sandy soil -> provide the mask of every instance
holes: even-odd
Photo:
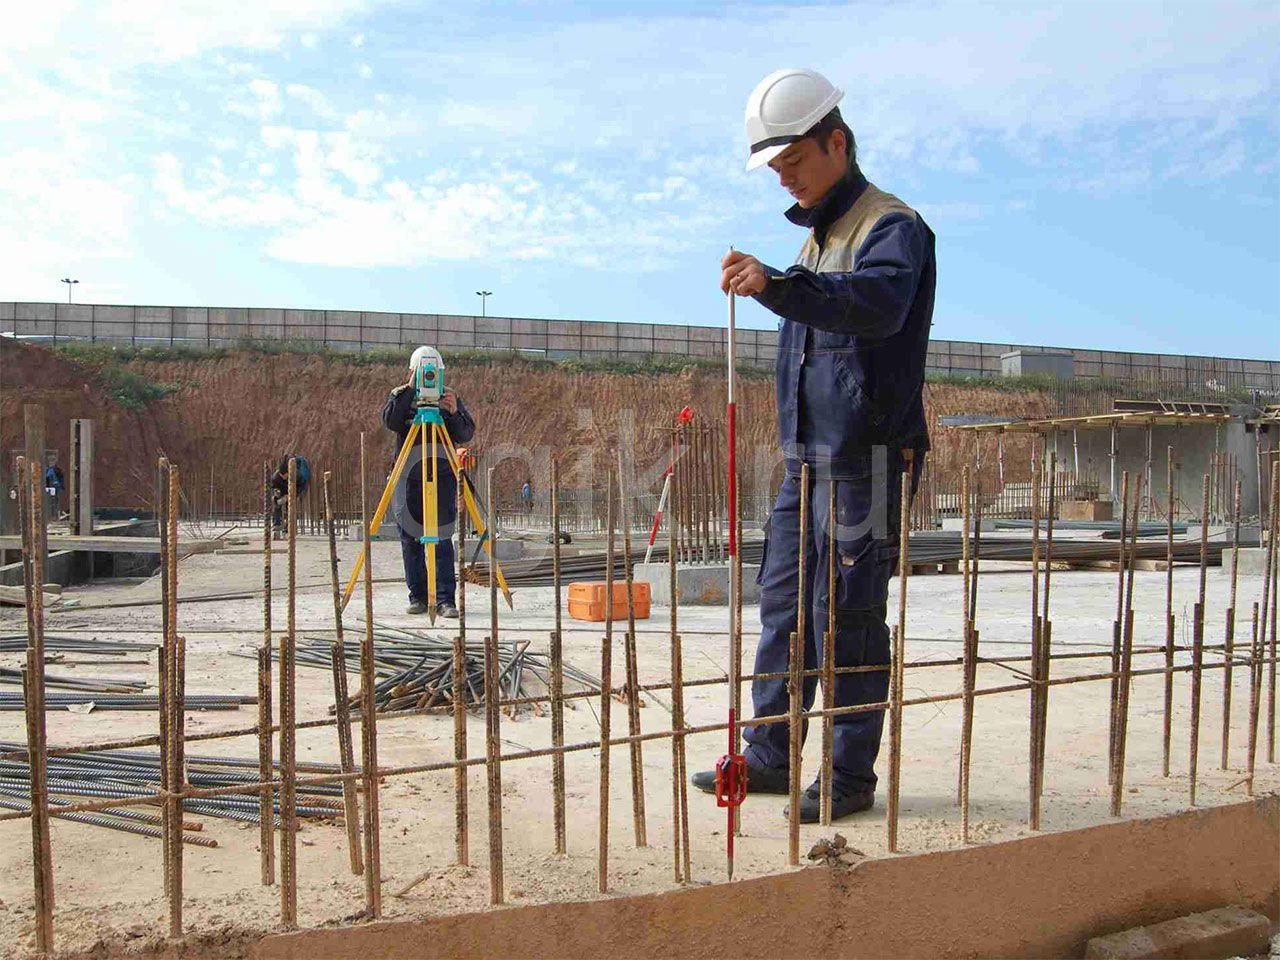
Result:
[[[488,906],[484,776],[478,770],[470,775],[470,867],[454,865],[452,774],[389,778],[382,789],[382,851],[386,917],[421,917]],[[101,942],[144,944],[162,936],[166,928],[158,842],[54,821],[58,947],[86,951]],[[503,765],[506,886],[511,904],[596,897],[598,753],[586,751],[568,755],[569,855],[552,856],[550,762],[538,759]],[[1044,828],[1053,832],[1108,820],[1106,681],[1054,687],[1048,733]],[[280,892],[258,885],[258,830],[218,820],[205,820],[218,849],[186,848],[187,929],[214,935],[232,953],[244,932],[277,927]],[[905,854],[959,846],[961,822],[954,800],[961,706],[955,702],[908,709],[904,737],[901,846]],[[1028,696],[1019,693],[980,698],[976,711],[972,791],[972,835],[978,842],[1026,835]],[[671,749],[656,742],[643,749],[649,847],[634,848],[627,750],[612,750],[610,896],[672,888]],[[1186,808],[1190,680],[1182,673],[1176,681],[1172,777],[1160,776],[1162,678],[1139,678],[1133,687],[1124,817],[1148,816]],[[187,691],[253,693],[256,664],[229,654],[261,641],[261,600],[181,605],[180,629],[188,639]],[[354,917],[363,905],[362,880],[349,874],[342,827],[318,823],[299,834],[300,923],[323,925]],[[1205,674],[1198,802],[1207,805],[1243,799],[1248,681],[1244,670],[1236,670],[1229,769],[1219,771],[1222,671]],[[1053,576],[1054,639],[1059,650],[1109,649],[1116,574],[1074,571]],[[20,956],[33,946],[29,826],[19,821],[0,824],[0,953]],[[910,662],[959,656],[959,576],[913,578],[907,651]],[[979,609],[983,651],[988,656],[1025,654],[1030,584],[1024,567],[984,575]],[[785,798],[752,797],[743,810],[744,834],[738,844],[738,877],[786,871]],[[452,720],[436,715],[383,721],[379,726],[381,762],[390,767],[452,758]],[[159,606],[50,613],[48,631],[103,637],[158,639]],[[260,561],[246,555],[202,555],[182,560],[179,578],[184,595],[254,588],[262,582]],[[726,658],[723,608],[681,610],[687,678],[723,675]],[[715,883],[724,879],[724,815],[707,796],[691,792],[689,810],[694,883]],[[87,716],[50,714],[49,743],[66,744],[156,732],[155,714],[104,713]],[[301,540],[298,609],[300,631],[332,629],[324,541]],[[502,629],[545,647],[553,610],[550,588],[518,591],[515,613],[502,612]],[[1163,638],[1163,573],[1137,573],[1137,643],[1157,643]],[[655,608],[638,637],[642,680],[667,679],[667,609]],[[872,811],[837,825],[851,845],[873,857],[886,855],[883,796]],[[549,719],[527,712],[501,722],[504,751],[549,745]],[[298,669],[299,718],[323,717],[332,695],[326,670]],[[602,630],[571,621],[564,648],[569,661],[598,674]],[[722,721],[726,704],[724,686],[690,688],[686,702],[690,724]],[[156,579],[143,583],[69,589],[84,604],[158,597]],[[958,690],[959,667],[908,671],[908,696]],[[403,587],[385,582],[375,589],[378,618],[426,630],[424,619],[403,616]],[[572,743],[598,737],[597,703],[582,703],[566,713],[566,739]],[[299,732],[299,760],[336,760],[336,738],[331,729]],[[1207,637],[1220,643],[1228,579],[1210,571]],[[188,715],[190,732],[250,726],[254,707],[233,712]],[[721,733],[689,739],[689,770],[702,769],[724,751]],[[199,744],[193,752],[257,757],[253,738]],[[1195,595],[1196,570],[1178,569],[1176,613],[1185,618]],[[376,543],[375,576],[396,577],[400,562],[395,543]],[[642,711],[644,730],[668,726],[667,697],[654,695]],[[479,631],[488,620],[486,591],[471,588],[469,629]],[[1280,770],[1262,754],[1256,792],[1280,790]],[[84,675],[152,676],[153,667],[74,667]],[[1014,681],[1010,669],[985,664],[979,671],[979,688]],[[1103,660],[1055,662],[1054,676],[1101,671]],[[23,739],[22,714],[2,713],[0,739]],[[1239,606],[1243,612],[1260,595],[1261,577],[1241,578]],[[483,717],[467,721],[471,754],[482,754]],[[22,630],[21,612],[0,609],[0,633]],[[817,768],[817,737],[805,747],[805,782]],[[802,851],[833,829],[803,827]],[[625,730],[625,707],[614,702],[614,731]],[[275,595],[275,623],[283,625],[285,598]],[[345,570],[357,551],[349,542],[340,548]],[[282,584],[286,558],[276,555],[274,575]],[[623,676],[620,641],[614,654],[615,678]],[[758,624],[757,611],[746,609],[748,635]]]

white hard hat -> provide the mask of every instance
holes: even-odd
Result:
[[[412,353],[409,363],[409,369],[414,372],[425,361],[434,361],[435,365],[440,369],[444,368],[443,358],[435,348],[428,346],[420,346]]]
[[[768,163],[792,144],[799,141],[842,100],[843,93],[820,74],[812,70],[791,68],[779,70],[769,75],[757,85],[749,97],[745,114],[746,132],[751,151],[745,169],[754,170]]]

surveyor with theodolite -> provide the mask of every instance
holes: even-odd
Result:
[[[385,403],[382,416],[384,426],[396,433],[396,456],[401,452],[419,407],[424,404],[436,406],[449,437],[455,444],[470,442],[475,432],[474,420],[457,394],[450,388],[435,390],[423,377],[443,379],[444,361],[434,348],[423,346],[416,349],[410,358],[410,380],[392,390]],[[423,462],[422,453],[423,433],[419,431],[414,447],[414,453],[398,485],[393,505],[400,534],[404,571],[409,594],[408,614],[428,614],[428,591],[422,508]],[[438,530],[436,545],[435,581],[436,614],[448,618],[458,618],[456,603],[456,575],[452,537],[456,513],[456,481],[444,444],[436,444],[435,455],[426,457],[428,484],[433,484],[435,489]]]
[[[811,70],[787,69],[768,75],[749,96],[746,114],[750,170],[768,165],[795,201],[785,217],[809,231],[795,266],[781,272],[744,252],[730,251],[721,262],[721,290],[752,298],[780,317],[776,370],[776,394],[785,477],[767,524],[765,553],[759,574],[761,631],[755,672],[786,676],[790,635],[797,630],[800,549],[806,556],[804,670],[816,669],[828,620],[828,566],[829,493],[835,484],[837,563],[835,610],[835,667],[889,664],[887,591],[898,553],[902,470],[912,470],[912,491],[929,444],[922,403],[925,359],[935,294],[934,234],[915,210],[869,183],[858,168],[855,138],[837,108],[843,93]],[[877,779],[874,771],[883,725],[883,711],[837,714],[834,723],[832,817],[843,817],[872,807]],[[745,728],[748,793],[788,793],[789,737],[787,724],[777,723]],[[885,702],[890,678],[886,671],[840,673],[834,685],[835,706]],[[785,678],[753,682],[755,716],[786,714],[789,700]],[[799,820],[816,823],[820,815],[820,784],[817,779],[800,797]],[[809,464],[810,526],[805,544],[800,543],[801,464]],[[714,792],[715,771],[695,774],[693,785]],[[817,679],[804,680],[803,709],[812,707]]]

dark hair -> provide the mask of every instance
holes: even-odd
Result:
[[[847,147],[847,160],[851,168],[856,162],[856,142],[853,132],[843,119],[838,107],[834,108],[807,133],[806,137],[815,139],[824,154],[829,153],[830,135],[837,130],[842,131],[845,135]]]

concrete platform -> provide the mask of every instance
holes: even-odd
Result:
[[[726,564],[677,566],[677,599],[682,605],[728,605],[731,568]],[[638,581],[646,581],[650,584],[652,603],[668,607],[671,603],[669,566],[663,562],[635,565],[633,576]],[[743,603],[758,603],[759,589],[755,581],[759,565],[743,563]]]
[[[1266,549],[1261,547],[1243,547],[1239,548],[1239,575],[1243,577],[1248,576],[1263,576],[1266,571]],[[1222,554],[1222,561],[1221,566],[1217,568],[1220,573],[1227,576],[1231,575],[1234,556],[1234,550],[1224,550]]]
[[[942,531],[947,532],[963,532],[964,517],[943,517],[942,522]],[[994,519],[984,518],[980,522],[970,521],[971,529],[978,530],[982,532],[996,532],[997,524]]]
[[[1231,544],[1234,538],[1234,525],[1210,524],[1208,528],[1208,535],[1211,543],[1216,542]],[[1245,546],[1258,546],[1260,542],[1260,528],[1257,522],[1242,523],[1240,529],[1240,545]],[[1198,541],[1202,536],[1202,531],[1204,527],[1200,524],[1188,524],[1186,535],[1188,540]]]

